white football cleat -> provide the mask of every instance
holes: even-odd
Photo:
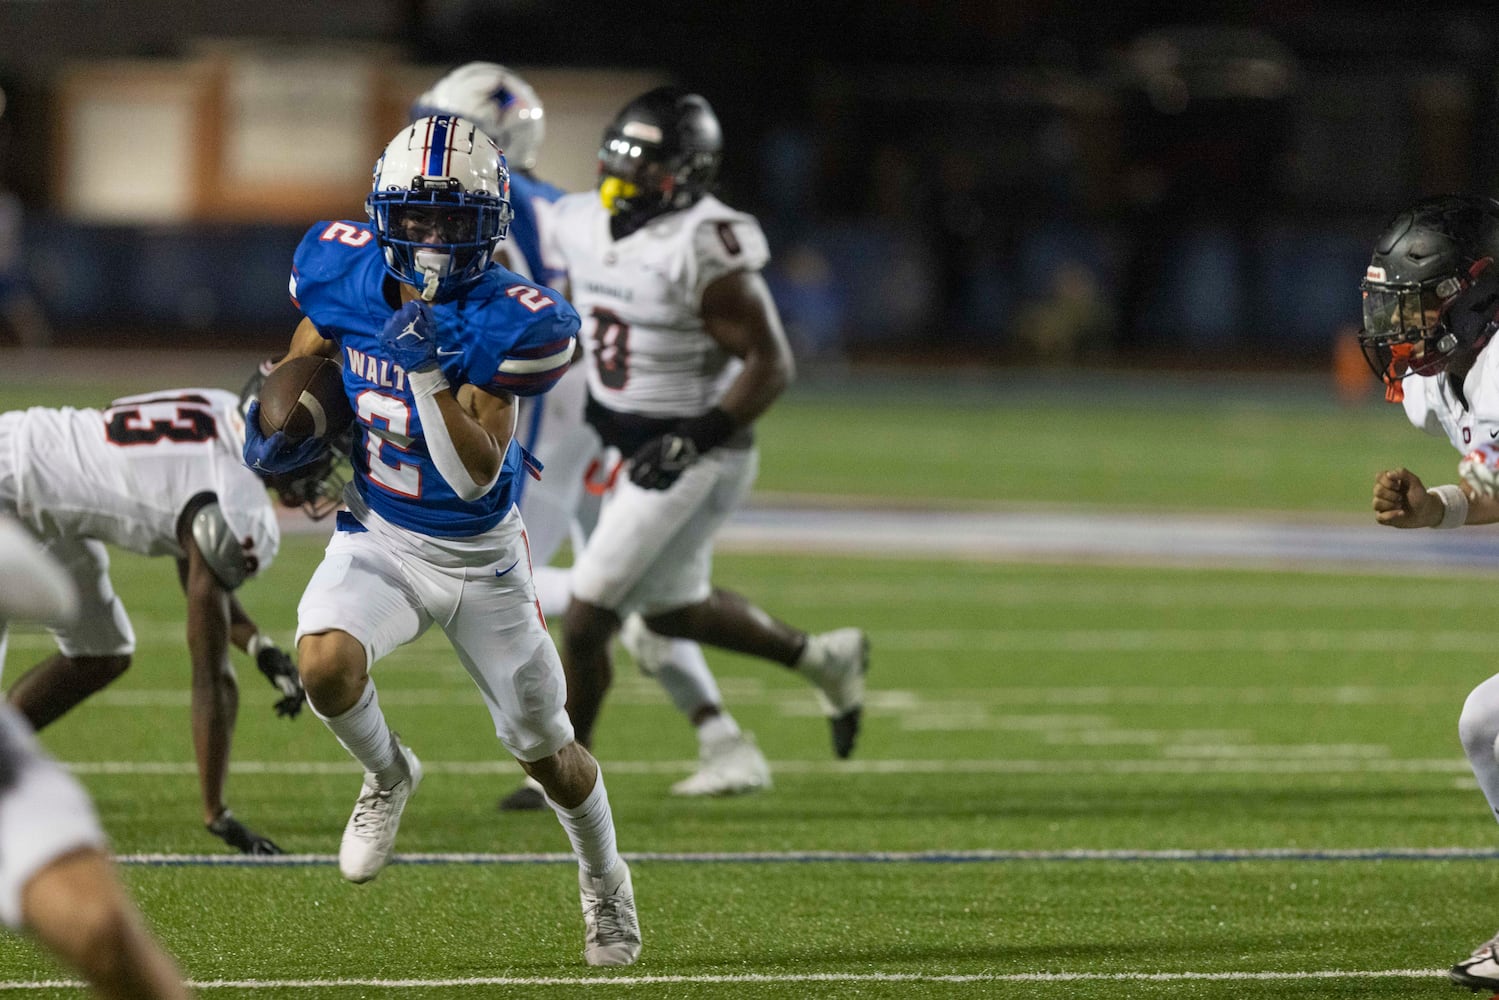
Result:
[[[752,733],[742,732],[724,739],[703,742],[699,754],[699,768],[695,773],[673,785],[670,792],[680,796],[721,796],[741,794],[769,788],[772,784],[768,762],[757,746]]]
[[[869,655],[869,643],[865,631],[857,628],[844,628],[810,636],[798,667],[814,684],[817,696],[825,714],[830,720],[834,750],[838,758],[847,758],[852,752],[860,725]]]
[[[1499,946],[1499,934],[1481,945],[1466,959],[1456,964],[1449,972],[1449,978],[1455,985],[1475,991],[1493,992],[1499,990],[1499,954],[1495,954]]]
[[[591,966],[616,966],[633,964],[639,957],[642,944],[629,867],[622,857],[608,874],[600,878],[590,878],[580,869],[579,878],[581,903],[585,924],[585,960]]]
[[[672,645],[672,639],[650,631],[639,614],[629,614],[620,629],[620,641],[641,672],[648,676],[656,676],[669,658]]]
[[[413,752],[392,733],[406,776],[389,789],[380,789],[374,774],[366,772],[362,789],[344,832],[340,847],[339,864],[342,875],[351,882],[362,883],[373,879],[387,863],[391,855],[403,810],[423,777],[422,764]]]

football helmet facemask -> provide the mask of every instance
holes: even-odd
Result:
[[[375,167],[373,188],[366,200],[366,209],[385,257],[386,270],[396,279],[419,288],[428,302],[449,297],[478,278],[491,264],[496,245],[506,236],[511,218],[509,173],[504,157],[494,142],[471,121],[446,115],[419,118],[391,140]]]
[[[1379,239],[1362,284],[1363,326],[1358,335],[1363,354],[1376,375],[1398,395],[1398,381],[1409,375],[1432,376],[1477,355],[1499,327],[1499,268],[1493,265],[1499,254],[1499,203],[1485,196],[1449,195],[1421,201],[1396,217]]]
[[[342,462],[346,461],[352,447],[354,430],[353,425],[336,439],[312,462],[288,473],[261,476],[266,487],[274,492],[282,505],[291,508],[300,507],[310,519],[319,520],[339,509],[343,502],[342,497],[347,481],[340,468]],[[264,359],[239,392],[239,410],[241,417],[247,419],[250,406],[258,397],[258,393],[276,363],[276,359]]]
[[[722,133],[716,116],[704,97],[665,86],[640,95],[624,107],[605,131],[599,153],[600,196],[605,208],[625,232],[632,231],[659,214],[691,206],[713,187],[722,154]]]
[[[472,121],[499,146],[511,168],[527,171],[534,169],[544,133],[543,107],[535,91],[517,74],[500,64],[489,62],[471,62],[454,69],[435,83],[414,102],[410,114],[412,119],[441,115],[455,115]]]

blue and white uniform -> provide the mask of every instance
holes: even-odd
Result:
[[[387,271],[373,231],[362,223],[339,221],[314,225],[295,253],[291,297],[322,336],[336,343],[346,392],[355,415],[354,478],[333,539],[299,606],[298,636],[338,629],[364,644],[370,664],[439,622],[486,698],[500,738],[513,755],[529,761],[553,754],[572,739],[559,660],[535,601],[526,535],[514,502],[526,462],[520,447],[511,442],[500,474],[486,494],[464,501],[437,471],[404,369],[384,355],[379,334],[395,311],[385,295]],[[500,267],[492,267],[459,295],[431,305],[441,369],[451,387],[470,385],[494,394],[534,395],[548,391],[569,367],[579,323],[576,313],[560,296]]]

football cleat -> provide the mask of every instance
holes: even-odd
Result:
[[[606,876],[591,879],[580,870],[579,878],[581,903],[585,924],[585,960],[591,966],[616,966],[633,964],[639,957],[642,944],[629,867],[622,857]]]
[[[280,847],[267,837],[257,833],[243,824],[226,808],[211,822],[205,825],[208,832],[222,839],[226,844],[247,855],[279,855],[285,853]]]
[[[547,805],[543,788],[534,778],[527,776],[521,786],[499,800],[497,807],[501,811],[535,811],[545,809]]]
[[[768,762],[757,746],[752,734],[742,732],[725,739],[704,742],[700,748],[699,767],[695,773],[673,785],[670,792],[680,796],[723,796],[747,793],[771,787],[771,777]]]
[[[860,726],[869,653],[869,643],[865,631],[857,628],[845,628],[810,636],[798,667],[815,685],[817,697],[830,723],[834,752],[840,758],[847,758],[852,753]]]
[[[1495,953],[1499,945],[1499,933],[1496,936],[1482,944],[1466,959],[1453,966],[1449,972],[1449,977],[1454,984],[1477,992],[1481,991],[1492,992],[1499,991],[1499,956]]]
[[[362,883],[373,879],[387,863],[392,853],[403,810],[422,779],[422,766],[415,754],[392,733],[405,776],[389,788],[380,788],[374,774],[366,771],[362,790],[343,835],[339,855],[340,872],[351,882]]]
[[[672,640],[650,631],[639,614],[631,614],[625,618],[619,634],[621,643],[642,673],[648,676],[656,676],[670,657]]]

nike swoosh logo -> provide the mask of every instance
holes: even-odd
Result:
[[[1499,429],[1489,431],[1491,439],[1499,438]]]
[[[455,356],[462,353],[462,349],[448,350],[438,348],[435,353],[440,356]]]
[[[519,560],[517,559],[512,565],[504,570],[498,570],[494,573],[496,577],[502,577],[506,575],[516,568]]]

